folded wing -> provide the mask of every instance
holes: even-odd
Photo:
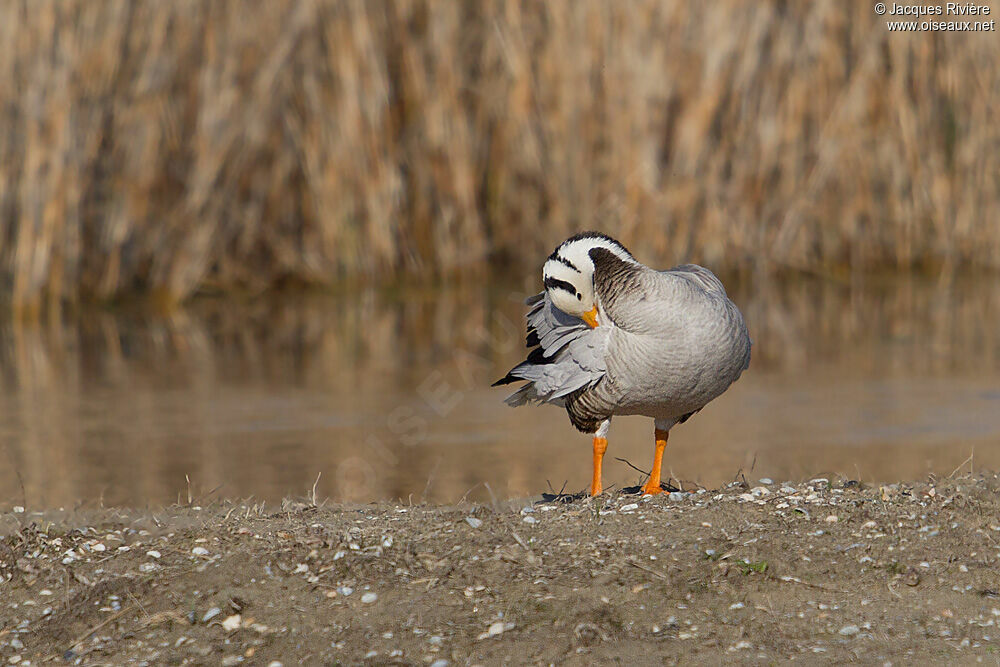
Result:
[[[708,292],[712,292],[725,297],[727,296],[725,289],[721,281],[707,268],[694,264],[687,264],[676,266],[661,273],[670,274],[686,279]]]

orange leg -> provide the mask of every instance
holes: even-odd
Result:
[[[644,494],[656,495],[662,492],[660,485],[662,457],[667,443],[668,435],[668,431],[665,430],[655,429],[655,450],[653,466],[649,479],[642,490]]]
[[[591,492],[591,496],[598,496],[602,491],[602,487],[601,478],[603,457],[607,448],[607,438],[595,434],[593,441],[593,472]]]

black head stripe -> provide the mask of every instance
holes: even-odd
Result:
[[[558,254],[558,249],[550,255],[548,259],[556,261],[579,273],[580,273],[580,269],[573,264],[570,260]]]
[[[544,286],[547,290],[556,289],[561,289],[566,291],[572,295],[576,295],[577,291],[573,284],[566,281],[550,277],[544,278]]]
[[[560,244],[560,248],[574,242],[586,239],[600,239],[605,241],[621,250],[627,257],[633,257],[626,247],[611,236],[600,232],[592,231],[586,231],[575,234]],[[558,253],[559,248],[557,248],[553,255]]]

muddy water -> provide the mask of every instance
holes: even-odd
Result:
[[[590,444],[557,408],[506,408],[503,390],[488,387],[523,354],[520,300],[530,286],[465,285],[446,289],[367,290],[336,296],[287,297],[238,302],[202,298],[171,318],[136,310],[92,310],[35,325],[5,320],[0,327],[0,506],[150,505],[249,496],[270,501],[309,494],[315,481],[317,496],[362,501],[380,498],[439,501],[530,495],[552,487],[578,491],[589,483]],[[942,281],[894,280],[846,284],[810,279],[732,284],[730,290],[747,317],[754,343],[752,368],[726,394],[672,433],[664,467],[672,477],[711,487],[730,480],[742,470],[748,479],[796,480],[818,475],[877,481],[950,474],[959,466],[1000,469],[1000,280],[973,278]],[[652,449],[652,422],[634,416],[613,422],[605,471],[606,485],[635,485],[639,475],[617,457],[648,470]]]

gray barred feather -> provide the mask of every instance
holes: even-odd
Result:
[[[716,293],[726,298],[727,294],[723,284],[711,271],[701,266],[693,264],[686,264],[677,266],[662,272],[686,279],[696,284],[706,291]]]
[[[533,301],[533,307],[528,316],[529,332],[534,331],[538,335],[539,346],[529,358],[510,371],[504,380],[525,380],[529,383],[508,397],[505,402],[513,406],[537,402],[563,404],[565,396],[575,391],[592,386],[603,377],[605,371],[604,358],[610,331],[606,329],[591,329],[578,318],[567,315],[553,306],[546,293]],[[541,350],[540,358],[534,353]]]

